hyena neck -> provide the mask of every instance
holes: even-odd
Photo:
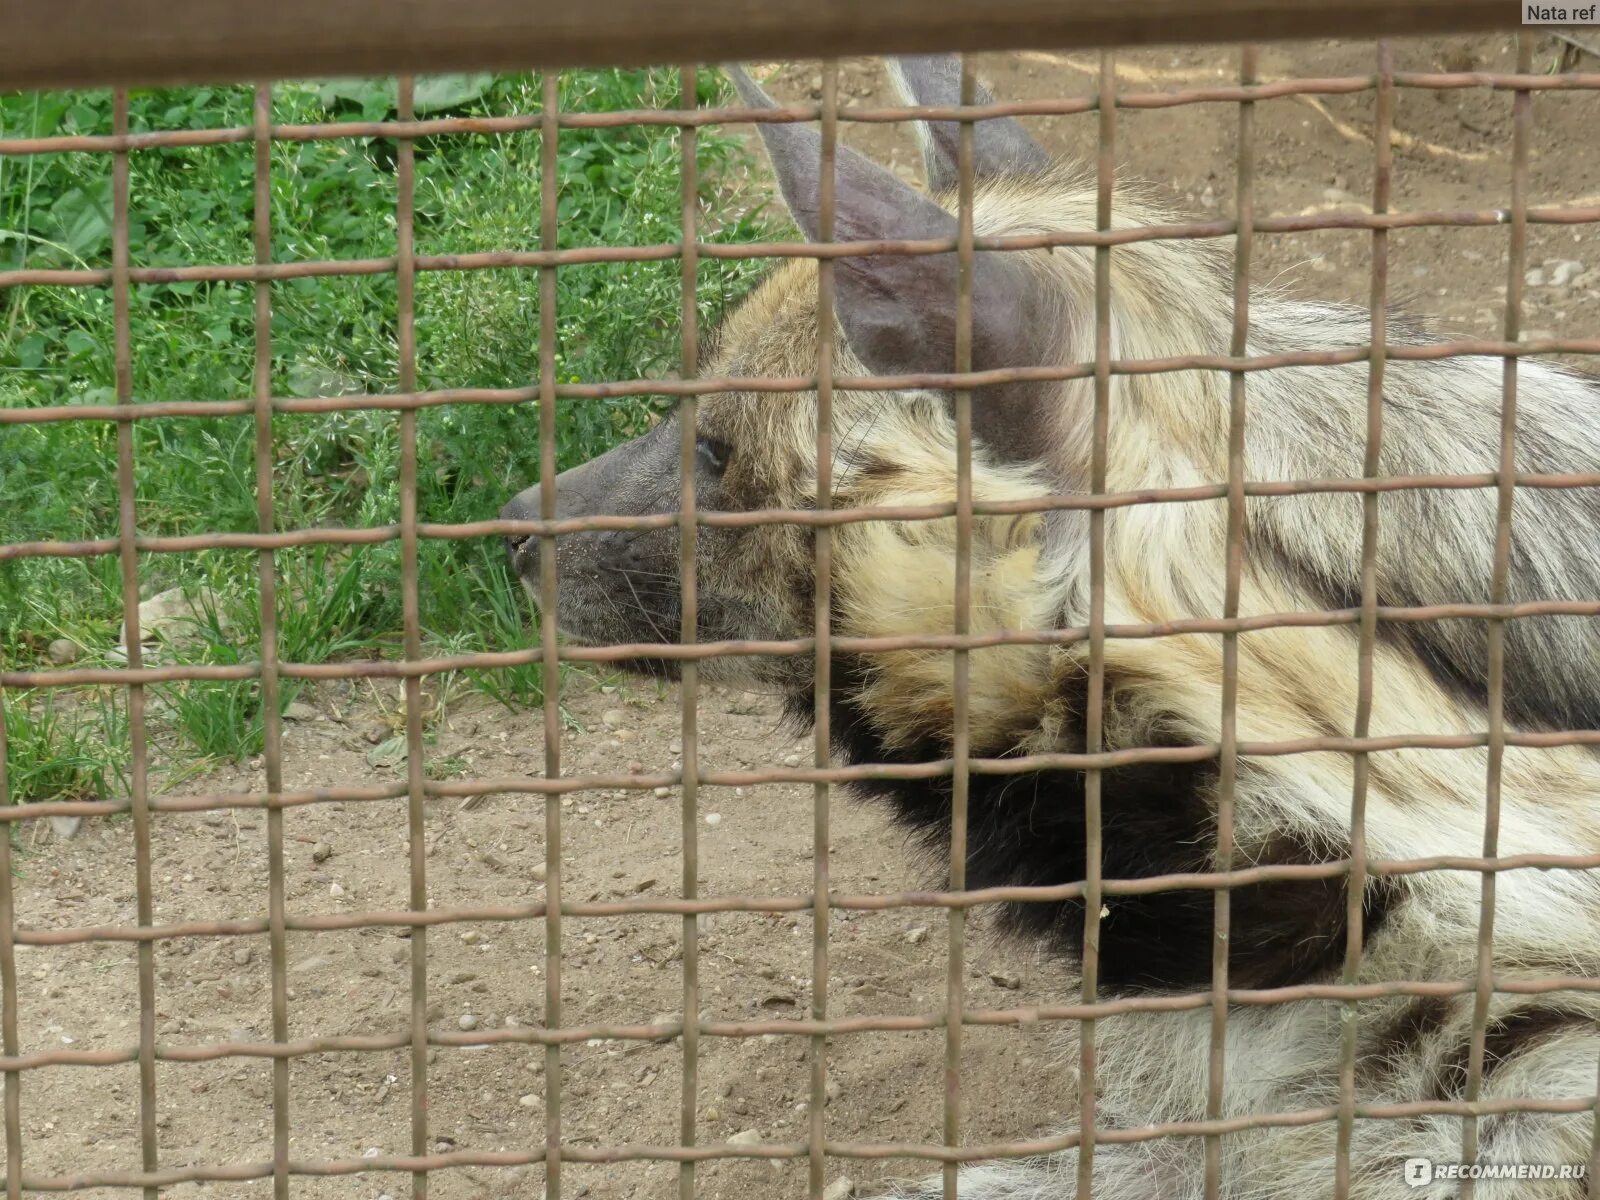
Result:
[[[997,775],[978,769],[968,775],[966,887],[1055,886],[1083,881],[1088,850],[1083,772],[1052,769]],[[1102,878],[1130,879],[1209,870],[1216,836],[1211,793],[1217,780],[1214,763],[1123,766],[1102,772]],[[1342,877],[1237,887],[1231,892],[1234,928],[1245,932],[1230,949],[1230,980],[1239,987],[1285,986],[1335,974],[1343,960],[1346,941],[1346,901]],[[1107,994],[1186,991],[1208,986],[1215,903],[1208,889],[1106,897],[1100,934],[1099,979]],[[841,655],[834,659],[829,731],[836,754],[849,764],[938,762],[949,758],[948,746],[930,735],[910,744],[885,737],[859,698],[871,667],[859,656]],[[952,826],[952,778],[871,781],[851,785],[856,794],[886,802],[897,821],[910,829],[932,863],[947,863]],[[1004,905],[999,919],[1007,931],[1034,938],[1070,960],[1081,959],[1084,911],[1081,898]],[[1268,851],[1273,862],[1321,862],[1319,850],[1283,830]],[[1382,926],[1395,893],[1387,884],[1368,891],[1363,926],[1370,937]],[[790,695],[791,714],[808,721],[814,711],[812,694],[801,688]],[[1085,699],[1080,681],[1061,697],[1063,710],[1081,714]],[[1066,745],[1082,746],[1082,728],[1063,730]]]

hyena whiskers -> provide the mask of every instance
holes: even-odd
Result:
[[[1424,1105],[1414,1116],[1354,1122],[1352,1197],[1453,1196],[1457,1183],[1407,1187],[1403,1160],[1460,1158],[1461,1117],[1424,1110],[1468,1097],[1473,996],[1459,993],[1372,998],[1359,1006],[1355,1089],[1360,1103]],[[1567,1109],[1496,1113],[1479,1125],[1484,1159],[1569,1164],[1587,1161],[1600,1042],[1600,997],[1580,987],[1554,993],[1497,990],[1490,1003],[1478,1098]],[[1105,621],[1142,625],[1223,615],[1226,501],[1116,507],[1106,513]],[[836,262],[837,374],[943,372],[954,365],[956,266],[953,255],[884,255]],[[1248,499],[1239,610],[1244,617],[1360,606],[1363,499],[1327,492]],[[1094,251],[1079,247],[974,256],[974,368],[1086,362],[1094,350]],[[843,391],[834,395],[834,506],[948,503],[956,494],[957,435],[950,394]],[[1228,377],[1215,371],[1114,376],[1105,474],[1111,492],[1215,484],[1228,478]],[[1378,604],[1399,608],[1494,599],[1495,489],[1410,487],[1381,495],[1375,563]],[[884,520],[835,529],[832,629],[866,638],[954,629],[956,523]],[[1255,743],[1348,735],[1355,729],[1360,631],[1349,623],[1277,625],[1238,637],[1237,737]],[[1089,520],[1081,510],[973,519],[970,631],[1061,629],[1088,623]],[[972,493],[980,500],[1023,500],[1089,489],[1093,382],[1077,380],[984,387],[973,395]],[[1120,360],[1228,351],[1232,314],[1228,251],[1187,240],[1131,242],[1111,251],[1111,354]],[[736,392],[701,401],[696,488],[702,507],[728,510],[807,508],[816,501],[816,398]],[[1499,459],[1502,364],[1490,358],[1387,362],[1381,471],[1404,476],[1493,472]],[[1379,622],[1372,659],[1371,736],[1478,733],[1489,727],[1489,632],[1483,619]],[[1369,365],[1251,372],[1244,466],[1250,480],[1310,480],[1363,474]],[[1349,856],[1354,767],[1349,753],[1249,754],[1238,761],[1231,859],[1236,866],[1334,863]],[[1105,642],[1104,742],[1108,748],[1218,744],[1222,736],[1223,639],[1186,633]],[[903,650],[836,657],[829,703],[837,754],[850,762],[917,761],[950,756],[954,681],[948,652]],[[1368,756],[1366,842],[1375,861],[1481,853],[1491,752],[1481,745],[1459,750],[1391,749]],[[665,529],[561,538],[559,622],[570,637],[592,643],[660,641],[680,623],[676,532]],[[1463,870],[1369,877],[1359,903],[1364,949],[1358,979],[1468,983],[1476,977],[1481,876]],[[1103,876],[1123,879],[1213,869],[1219,766],[1211,761],[1124,766],[1102,773]],[[812,538],[801,526],[700,530],[697,617],[702,638],[802,638],[812,632]],[[1083,748],[1088,651],[1080,643],[974,649],[968,662],[971,751],[980,757]],[[1081,880],[1087,848],[1081,773],[971,778],[969,887]],[[1298,1113],[1338,1105],[1343,1006],[1302,1002],[1234,1007],[1226,1041],[1224,1116]],[[1344,875],[1234,887],[1228,980],[1240,989],[1339,980],[1350,930]],[[1210,1014],[1127,1013],[1098,1022],[1102,1127],[1127,1130],[1206,1115]],[[1497,876],[1492,969],[1501,989],[1538,977],[1600,978],[1600,879],[1593,870],[1507,870]],[[1211,985],[1213,893],[1196,890],[1111,897],[1100,928],[1101,994],[1200,993]],[[1600,621],[1585,615],[1538,615],[1504,623],[1504,719],[1517,732],[1600,728]],[[1505,749],[1500,766],[1500,854],[1600,852],[1600,755],[1591,744]],[[973,227],[982,236],[1094,228],[1094,181],[1051,159],[1014,120],[975,123]],[[1591,601],[1600,596],[1600,499],[1593,488],[1519,487],[1505,599]],[[928,196],[842,146],[838,152],[836,240],[953,237],[957,127],[923,122]],[[708,372],[726,376],[810,376],[817,366],[816,264],[794,260],[776,269],[719,329]],[[1600,386],[1585,376],[1526,359],[1518,367],[1517,467],[1530,474],[1600,471]],[[674,420],[558,479],[561,515],[661,513],[679,507],[679,432]],[[1327,1121],[1245,1129],[1222,1138],[1224,1194],[1237,1200],[1321,1195],[1332,1187],[1336,1125]],[[1184,1200],[1204,1194],[1199,1138],[1098,1145],[1094,1193],[1110,1200]],[[1347,348],[1368,340],[1369,313],[1267,293],[1252,295],[1249,353]],[[1063,1200],[1076,1194],[1075,1154],[966,1168],[960,1192],[973,1200]],[[818,234],[818,133],[804,125],[760,126],[786,204],[808,237]],[[938,780],[863,784],[941,855],[949,837],[950,783]],[[814,710],[810,660],[716,660],[704,672],[777,686],[802,720]],[[1012,905],[1002,921],[1077,962],[1084,924],[1079,903]],[[910,102],[950,106],[960,95],[954,60],[913,57],[891,71]],[[1113,207],[1119,228],[1165,224],[1175,219],[1136,187],[1120,187]],[[1499,1180],[1478,1185],[1486,1200],[1579,1196],[1579,1183]],[[511,545],[515,569],[537,580],[538,539]],[[1395,346],[1428,340],[1397,315],[1387,326]],[[536,487],[507,505],[508,518],[538,513]],[[733,76],[749,104],[771,102],[738,71]]]

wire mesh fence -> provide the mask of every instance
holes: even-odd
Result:
[[[681,1196],[696,1195],[696,1165],[732,1157],[805,1160],[810,1195],[822,1196],[830,1159],[906,1158],[943,1166],[946,1195],[956,1194],[958,1164],[1078,1148],[1077,1196],[1091,1195],[1093,1147],[1168,1138],[1202,1139],[1206,1195],[1224,1194],[1222,1137],[1244,1129],[1333,1123],[1339,1133],[1334,1195],[1351,1194],[1351,1129],[1356,1121],[1455,1115],[1467,1126],[1494,1112],[1593,1112],[1597,1100],[1479,1100],[1492,995],[1600,991],[1596,977],[1497,978],[1493,961],[1495,880],[1507,870],[1600,870],[1600,854],[1499,853],[1497,796],[1507,748],[1600,747],[1597,729],[1518,730],[1504,719],[1503,631],[1507,622],[1538,616],[1600,617],[1600,599],[1508,601],[1515,491],[1600,487],[1600,474],[1519,472],[1515,450],[1517,364],[1523,357],[1600,354],[1600,338],[1522,337],[1528,227],[1600,223],[1600,203],[1531,205],[1528,186],[1533,96],[1552,91],[1600,92],[1600,73],[1535,74],[1525,33],[1514,72],[1399,72],[1385,45],[1368,75],[1261,81],[1255,51],[1244,48],[1234,84],[1169,92],[1121,90],[1108,52],[1092,96],[978,105],[968,65],[957,106],[842,106],[836,64],[824,65],[818,101],[763,108],[698,108],[693,67],[683,69],[681,107],[615,112],[561,112],[555,73],[545,75],[540,112],[492,117],[415,119],[411,78],[400,80],[397,120],[275,124],[271,84],[256,87],[253,123],[236,128],[130,133],[127,89],[117,91],[112,134],[0,139],[0,161],[50,153],[111,156],[112,265],[0,269],[0,288],[108,288],[114,305],[115,402],[0,409],[0,425],[106,421],[115,425],[118,536],[84,541],[6,541],[0,559],[116,557],[122,585],[126,667],[0,670],[0,709],[17,689],[126,688],[132,770],[127,798],[12,804],[0,764],[0,816],[9,832],[50,817],[129,816],[135,845],[136,924],[39,929],[18,923],[12,838],[0,838],[0,971],[8,1195],[110,1187],[158,1192],[182,1183],[270,1180],[287,1197],[296,1178],[378,1172],[410,1176],[415,1196],[448,1168],[543,1165],[546,1195],[562,1195],[562,1164],[654,1160],[678,1165]],[[1240,1008],[1323,1000],[1357,1013],[1361,1001],[1403,996],[1476,998],[1465,1098],[1373,1105],[1356,1095],[1357,1018],[1344,1023],[1337,1105],[1228,1116],[1223,1052],[1230,1013]],[[392,275],[398,288],[399,390],[388,394],[300,397],[273,395],[273,288],[293,279]],[[537,131],[542,175],[539,249],[419,255],[414,230],[417,140]],[[394,254],[346,261],[276,261],[270,190],[274,144],[385,138],[396,148]],[[819,123],[820,239],[731,245],[702,239],[697,224],[696,132],[727,123]],[[557,272],[572,265],[653,261],[681,263],[681,363],[676,378],[567,382],[557,379]],[[130,256],[130,159],[148,151],[246,144],[255,150],[254,262],[152,267]],[[835,241],[835,157],[842,126],[920,120],[959,123],[958,235],[947,239]],[[955,355],[948,371],[862,377],[835,372],[834,267],[843,258],[953,254],[959,262]],[[682,163],[682,236],[657,245],[558,247],[561,131],[637,125],[677,129]],[[1097,124],[1095,229],[988,237],[973,229],[973,130],[986,119],[1094,114]],[[562,406],[624,395],[676,397],[680,423],[678,510],[641,516],[557,516],[556,421]],[[282,529],[275,508],[274,418],[361,410],[395,412],[400,432],[400,517],[389,526]],[[513,268],[538,272],[538,383],[492,389],[420,389],[415,334],[418,274]],[[1515,108],[1510,205],[1458,211],[1396,211],[1391,197],[1394,99],[1400,90],[1501,92]],[[254,395],[248,399],[136,399],[130,301],[135,286],[162,283],[247,283],[254,290]],[[418,412],[447,405],[530,405],[537,406],[541,468],[538,519],[432,523],[418,519]],[[279,551],[394,542],[401,549],[402,655],[382,661],[287,661],[279,655]],[[977,253],[1089,247],[1096,271],[1092,361],[973,370],[973,262]],[[588,531],[676,529],[682,614],[675,645],[572,645],[557,639],[556,539]],[[1250,351],[1251,256],[1262,234],[1364,230],[1372,240],[1368,342],[1335,350]],[[1235,202],[1231,214],[1193,223],[1118,228],[1113,200],[1119,116],[1198,103],[1238,106]],[[854,508],[834,506],[834,392],[949,391],[959,438],[954,501]],[[789,378],[703,375],[696,288],[703,259],[815,259],[819,315],[816,371]],[[794,510],[710,511],[696,505],[697,400],[730,392],[816,396],[816,503]],[[1205,501],[1227,506],[1223,614],[1131,625],[1106,621],[1106,516],[1120,508]],[[1385,475],[1380,462],[1386,365],[1467,357],[1499,358],[1507,367],[1498,469],[1475,474]],[[521,651],[428,656],[418,606],[418,554],[428,539],[535,538],[542,545],[537,643]],[[142,534],[132,427],[138,420],[253,417],[256,533]],[[1110,276],[1114,247],[1195,238],[1232,244],[1234,309],[1228,353],[1116,357]],[[1273,215],[1256,212],[1255,114],[1273,99],[1371,94],[1374,98],[1371,211]],[[955,521],[955,628],[889,637],[835,635],[833,534],[852,523]],[[973,496],[973,390],[1000,384],[1076,381],[1093,388],[1092,467],[1087,491],[1003,502]],[[967,1028],[1073,1022],[1079,1029],[1080,1102],[1071,1131],[1052,1138],[978,1145],[963,1138],[962,1037]],[[1227,478],[1203,484],[1108,491],[1106,462],[1116,379],[1188,371],[1222,372],[1229,378]],[[1087,513],[1089,619],[1082,626],[971,632],[974,520],[1055,511]],[[947,885],[936,891],[845,895],[831,884],[830,811],[836,788],[855,781],[949,779],[952,806]],[[1361,497],[1360,597],[1340,609],[1240,615],[1249,500],[1342,494]],[[1367,446],[1359,478],[1250,479],[1245,470],[1246,397],[1256,372],[1368,364]],[[140,556],[220,549],[257,554],[261,629],[257,661],[228,664],[145,663],[140,626]],[[948,652],[953,680],[952,753],[939,761],[832,765],[833,657],[909,650]],[[974,778],[1047,769],[1083,772],[1087,855],[1079,879],[1047,886],[966,887],[969,789]],[[1487,489],[1497,496],[1493,593],[1487,603],[1379,604],[1378,498],[1393,491]],[[681,675],[681,766],[671,771],[563,772],[560,664],[617,664],[645,656],[673,661]],[[285,889],[285,813],[300,806],[403,801],[409,850],[407,907],[313,915],[292,912]],[[695,557],[701,530],[791,524],[813,539],[815,628],[809,638],[699,641]],[[1507,297],[1501,338],[1390,342],[1388,239],[1398,229],[1505,227]],[[423,686],[434,675],[539,664],[545,669],[543,775],[441,781],[427,777]],[[400,680],[407,754],[404,782],[297,789],[285,782],[280,692],[285,680]],[[1238,736],[1239,637],[1264,630],[1343,626],[1361,639],[1355,726],[1318,736],[1266,741]],[[1488,623],[1491,664],[1487,727],[1473,732],[1370,733],[1378,626],[1467,619]],[[1190,635],[1222,638],[1221,737],[1214,743],[1106,748],[1102,729],[1107,641]],[[729,656],[812,659],[815,732],[811,765],[734,772],[699,766],[700,663]],[[1369,855],[1364,831],[1370,756],[1384,751],[1480,749],[1489,755],[1483,852],[1388,860]],[[681,884],[672,898],[576,899],[563,890],[563,796],[604,789],[645,793],[670,786],[681,795]],[[152,794],[146,689],[188,681],[256,681],[264,717],[264,790]],[[1102,773],[1135,764],[1213,764],[1220,777],[1212,870],[1136,878],[1102,875]],[[508,792],[544,798],[545,899],[445,907],[430,903],[425,804]],[[779,897],[700,894],[700,789],[779,782],[815,789],[811,893]],[[408,928],[411,950],[408,1024],[380,1036],[291,1037],[290,934]],[[16,946],[134,943],[139,1005],[138,1040],[122,1048],[22,1051]],[[937,1142],[843,1142],[827,1132],[828,1056],[851,1034],[934,1030],[944,1038],[943,1138]],[[1123,1014],[1209,1011],[1211,1051],[1205,1117],[1125,1129],[1101,1123],[1096,1110],[1096,1021]],[[1354,761],[1349,853],[1314,863],[1237,866],[1232,848],[1236,776],[1246,759],[1331,753]],[[683,1018],[664,1024],[567,1024],[563,956],[572,917],[680,917]],[[292,1156],[290,1064],[308,1054],[408,1051],[411,1153],[351,1160]],[[828,1013],[831,913],[936,908],[950,913],[946,996],[935,1012],[842,1018]],[[1087,647],[1083,749],[974,755],[968,738],[969,656],[998,646]],[[1484,889],[1474,978],[1359,980],[1365,884],[1444,871],[1479,872]],[[164,814],[253,809],[266,814],[267,914],[238,920],[158,921],[150,830]],[[641,1042],[678,1037],[683,1058],[676,1144],[573,1145],[563,1134],[563,1051],[596,1038]],[[545,1007],[539,1025],[443,1032],[430,1022],[429,931],[489,921],[543,922]],[[974,1009],[964,993],[967,912],[1009,901],[1082,903],[1082,995],[1056,1005]],[[1251,883],[1344,879],[1348,936],[1339,981],[1243,988],[1229,981],[1230,892]],[[157,1037],[156,946],[181,938],[265,938],[271,969],[271,1040],[183,1045]],[[22,1121],[29,1074],[44,1068],[138,1066],[139,1168],[44,1175],[30,1171]],[[543,1142],[501,1151],[438,1150],[429,1130],[430,1047],[542,1046],[546,1086]],[[811,997],[802,1019],[695,1020],[702,1009],[699,918],[725,912],[811,914]],[[271,1062],[271,1160],[166,1166],[158,1149],[157,1064],[266,1059]],[[1211,987],[1175,994],[1103,995],[1097,979],[1099,927],[1108,900],[1182,889],[1212,893]],[[810,1046],[804,1138],[756,1145],[704,1140],[698,1065],[703,1039],[794,1038]]]

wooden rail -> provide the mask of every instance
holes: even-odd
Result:
[[[1056,0],[352,0],[0,0],[0,89],[160,84],[540,66],[629,65],[944,50],[995,50],[1022,47],[1075,47],[1472,32],[1515,27],[1520,16],[1513,0]]]

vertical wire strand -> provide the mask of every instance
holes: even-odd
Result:
[[[15,914],[12,869],[12,841],[15,827],[9,824],[0,834],[0,1047],[8,1058],[14,1060],[19,1053],[18,998],[15,953]],[[23,1146],[20,1116],[21,1102],[21,1072],[9,1068],[4,1074],[4,1122],[6,1153],[6,1200],[22,1200],[21,1179],[23,1167]],[[11,806],[8,766],[9,747],[6,730],[6,689],[0,684],[0,810]]]
[[[1094,373],[1090,490],[1093,495],[1105,494],[1111,384],[1111,246],[1095,247]],[[1081,988],[1082,1002],[1089,1005],[1097,1001],[1100,927],[1102,911],[1102,771],[1097,767],[1085,771],[1084,927]],[[1105,509],[1098,506],[1089,511],[1090,565],[1089,666],[1084,731],[1084,752],[1097,754],[1102,747],[1105,668]],[[1098,129],[1096,230],[1104,232],[1111,229],[1115,164],[1115,67],[1112,53],[1102,51],[1097,94]],[[1078,1200],[1091,1200],[1095,1129],[1096,1023],[1091,1019],[1080,1022],[1079,1081],[1079,1152],[1077,1166]]]
[[[283,769],[275,551],[263,548],[257,556],[261,637],[260,691],[263,720],[263,750],[268,806],[266,817],[269,884],[269,950],[273,1042],[288,1041],[287,953],[284,811],[276,801],[283,791]],[[269,534],[275,531],[271,326],[272,300],[270,279],[254,283],[254,408],[256,515],[259,532]],[[272,85],[263,82],[255,90],[253,135],[255,148],[254,237],[255,262],[264,265],[272,261],[271,129]],[[287,1200],[290,1120],[289,1059],[275,1055],[273,1062],[273,1189],[275,1200]]]
[[[112,275],[116,404],[133,405],[129,256],[129,151],[125,148],[113,152],[113,258]],[[135,671],[143,668],[139,607],[136,494],[132,421],[120,421],[117,432],[117,471],[119,502],[119,553],[127,667]],[[134,836],[138,926],[144,928],[153,925],[152,854],[144,684],[129,684],[130,791]],[[155,1041],[156,1026],[154,942],[147,938],[140,941],[136,952],[140,1011],[139,1055],[141,1148],[143,1168],[148,1174],[158,1168]],[[123,87],[114,91],[113,132],[125,138],[129,130],[128,91]],[[157,1200],[158,1188],[144,1187],[145,1200]]]
[[[1532,96],[1526,89],[1517,89],[1513,101],[1512,202],[1503,338],[1509,343],[1519,340],[1527,242],[1527,188],[1532,119]],[[1494,556],[1489,600],[1493,604],[1504,604],[1508,585],[1515,479],[1518,358],[1510,354],[1503,359],[1502,398]],[[1504,709],[1504,619],[1491,617],[1488,624],[1488,743],[1482,856],[1489,859],[1498,855],[1503,766],[1506,744]],[[1489,1010],[1494,990],[1493,942],[1496,894],[1496,872],[1482,872],[1472,1032],[1464,1100],[1476,1103],[1481,1091]],[[1462,1162],[1475,1162],[1479,1146],[1477,1117],[1463,1116]],[[1518,39],[1518,74],[1527,75],[1532,69],[1533,35],[1524,32]],[[1462,1200],[1472,1200],[1475,1180],[1462,1180]]]
[[[400,138],[397,145],[397,293],[399,386],[404,393],[415,390],[414,255],[414,145],[410,139]],[[418,586],[417,423],[414,408],[400,413],[402,590],[404,657],[411,662],[422,657]],[[421,677],[409,674],[404,683],[407,760],[408,833],[410,844],[410,902],[413,913],[427,908],[426,867],[426,800]],[[411,1141],[413,1156],[426,1156],[428,1140],[427,1021],[427,953],[426,926],[413,926],[411,941]],[[413,119],[414,79],[408,76],[398,79],[398,115],[401,122]],[[429,1186],[426,1170],[411,1175],[414,1200],[425,1200]]]
[[[15,947],[15,912],[13,883],[12,842],[16,827],[9,823],[0,834],[0,1046],[7,1058],[15,1060],[19,1052],[19,1023]],[[21,1122],[21,1072],[9,1068],[4,1074],[3,1106],[6,1153],[5,1183],[7,1200],[21,1200],[21,1178],[23,1167],[23,1148]],[[9,753],[6,719],[8,701],[5,686],[0,683],[0,810],[8,809],[12,803],[8,771]],[[4,665],[4,648],[0,645],[0,666]]]
[[[539,376],[540,518],[553,521],[557,513],[556,398],[555,358],[556,335],[557,266],[539,267]],[[560,671],[557,640],[557,542],[554,534],[540,533],[540,625],[545,777],[552,780],[560,777]],[[545,794],[546,911],[545,916],[545,1028],[559,1029],[562,1017],[562,857],[561,807],[556,793]],[[559,72],[549,68],[543,74],[540,131],[540,247],[548,252],[558,246]],[[545,1192],[548,1200],[559,1200],[561,1172],[562,1067],[560,1043],[553,1039],[545,1044]]]
[[[1588,1200],[1600,1200],[1600,1066],[1597,1065],[1596,1098],[1593,1110],[1593,1126],[1591,1136],[1591,1149],[1586,1171],[1587,1187],[1586,1191]]]
[[[957,892],[966,888],[969,792],[970,788],[969,651],[963,647],[953,650],[952,751],[953,767],[949,889]],[[965,908],[951,908],[948,913],[948,951],[945,1017],[945,1093],[943,1131],[946,1146],[959,1146],[961,1126],[960,1074],[965,973]],[[955,391],[957,454],[956,530],[953,633],[964,638],[970,629],[973,503],[972,486],[972,400],[970,388]],[[960,122],[958,145],[958,256],[954,371],[965,373],[971,371],[973,239],[973,125],[969,116]],[[975,98],[975,82],[969,55],[961,55],[960,98],[962,106],[972,106]],[[945,1200],[957,1200],[959,1164],[946,1162],[942,1173]]]
[[[1374,228],[1371,241],[1370,344],[1363,478],[1375,479],[1381,472],[1387,340],[1388,235],[1386,229]],[[1352,736],[1359,740],[1369,736],[1373,703],[1377,592],[1376,562],[1379,531],[1379,494],[1370,490],[1362,495],[1361,610],[1358,637],[1358,684]],[[1358,980],[1364,940],[1364,898],[1367,882],[1366,816],[1370,774],[1369,753],[1362,751],[1354,754],[1350,827],[1350,868],[1346,891],[1346,942],[1342,982],[1353,987]],[[1335,1200],[1348,1200],[1351,1184],[1351,1150],[1356,1112],[1355,1075],[1358,1027],[1358,1002],[1351,1000],[1342,1009],[1340,1061],[1340,1097],[1335,1146]],[[1389,212],[1392,170],[1392,130],[1394,99],[1392,43],[1383,39],[1377,47],[1378,84],[1374,128],[1373,212],[1376,216]]]
[[[696,506],[697,398],[685,395],[680,404],[680,500],[679,531],[681,606],[680,641],[687,646],[697,640],[696,552],[698,527]],[[698,369],[697,274],[698,268],[696,219],[698,198],[697,143],[695,126],[679,127],[682,189],[681,378],[693,379]],[[682,738],[682,892],[685,900],[698,897],[698,662],[689,659],[683,663],[680,690]],[[700,1019],[699,984],[699,916],[687,912],[682,917],[683,967],[681,1145],[687,1149],[695,1144]],[[694,1160],[686,1158],[679,1166],[680,1200],[694,1200],[696,1171]],[[682,68],[683,108],[697,106],[696,69],[693,65]]]
[[[15,953],[15,907],[12,848],[15,826],[10,823],[0,834],[0,1046],[7,1058],[14,1060],[19,1053],[19,1007]],[[6,1153],[6,1200],[22,1200],[21,1180],[23,1168],[23,1145],[20,1115],[22,1078],[20,1071],[11,1068],[4,1073],[3,1112]],[[9,771],[10,750],[7,731],[7,693],[4,684],[0,682],[0,810],[8,810],[13,802],[10,790]],[[5,666],[5,646],[0,642],[0,669]]]
[[[1246,99],[1239,104],[1236,194],[1236,238],[1230,355],[1241,359],[1248,351],[1250,271],[1253,257],[1255,102]],[[1234,370],[1229,376],[1228,479],[1223,618],[1234,621],[1239,615],[1246,517],[1245,474],[1246,373]],[[1223,634],[1219,772],[1214,870],[1222,873],[1233,867],[1235,794],[1237,782],[1238,632]],[[1207,1119],[1220,1120],[1224,1109],[1231,908],[1231,889],[1218,887],[1213,894],[1212,982],[1206,1111]],[[1204,1140],[1204,1185],[1206,1200],[1217,1200],[1221,1189],[1222,1134],[1208,1134]],[[1258,54],[1254,45],[1241,48],[1240,83],[1248,87],[1256,82]]]
[[[814,765],[821,770],[831,764],[831,608],[832,530],[819,525],[814,532],[815,589],[814,596]],[[830,886],[830,785],[819,781],[813,791],[813,868],[812,1020],[826,1020],[829,978]],[[834,261],[818,259],[817,376],[817,510],[823,513],[832,507],[832,445],[834,282]],[[823,64],[820,137],[818,242],[826,244],[834,238],[836,174],[838,63],[831,59]],[[827,1036],[818,1033],[811,1038],[811,1059],[808,1185],[812,1200],[820,1200],[825,1184],[825,1109],[827,1101]]]

